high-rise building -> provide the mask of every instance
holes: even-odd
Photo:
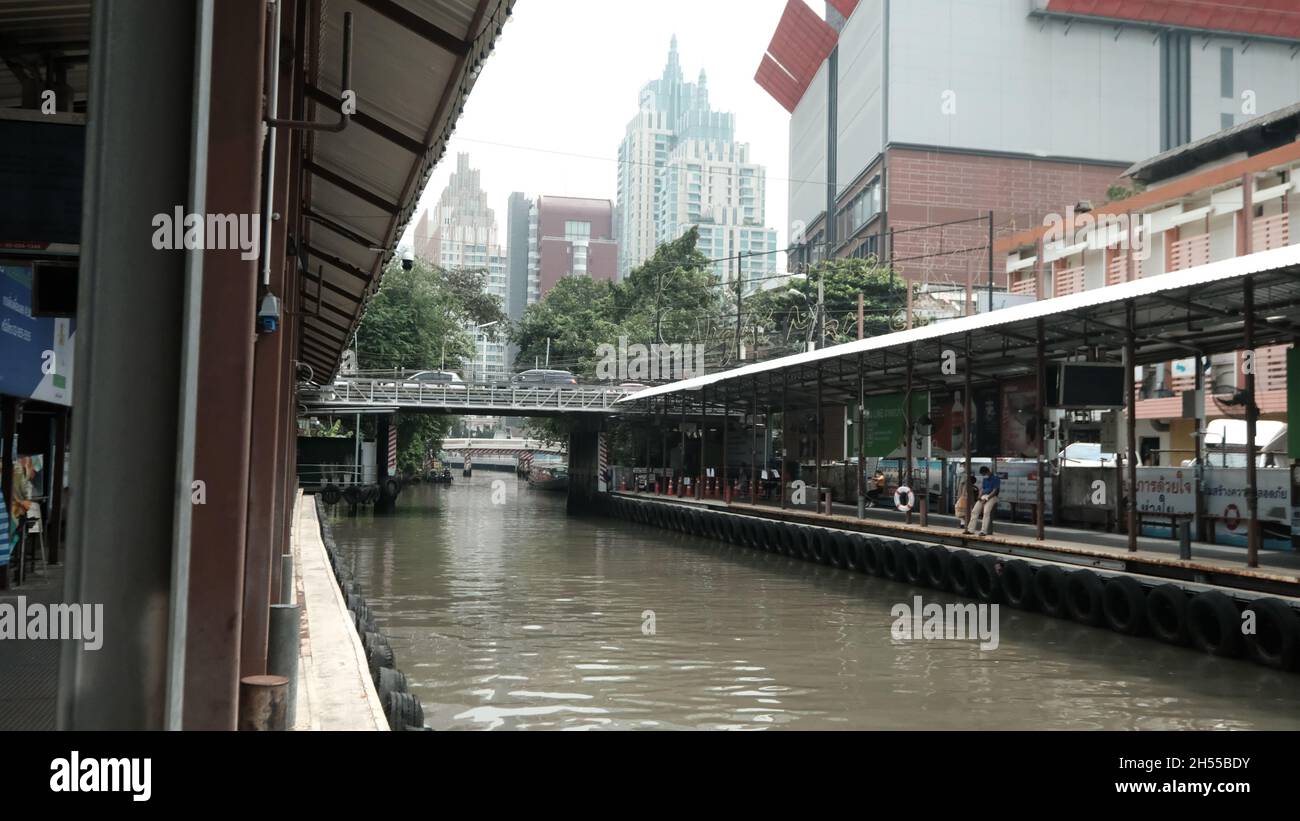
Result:
[[[639,112],[629,123],[619,151],[618,214],[619,271],[621,277],[653,255],[656,245],[676,239],[693,226],[700,226],[702,252],[714,258],[751,253],[739,262],[741,275],[749,288],[776,270],[776,230],[765,228],[764,168],[748,160],[748,144],[735,142],[735,115],[711,110],[706,75],[702,70],[696,83],[685,82],[674,36],[663,75],[641,88]],[[734,275],[735,261],[723,261],[714,265],[719,276],[729,281]]]
[[[507,212],[507,237],[508,277],[506,312],[513,321],[521,317],[526,306],[531,303],[528,284],[530,239],[529,234],[529,216],[534,202],[521,192],[514,192],[509,196]]]
[[[1163,0],[1157,3],[1096,3],[1083,0],[828,0],[825,22],[805,2],[789,2],[754,79],[791,113],[788,169],[791,233],[807,240],[788,259],[792,266],[825,258],[895,254],[898,270],[910,279],[964,283],[969,273],[986,280],[989,223],[971,221],[992,212],[997,234],[1033,227],[1066,204],[1088,201],[1099,206],[1130,163],[1199,139],[1300,98],[1294,41],[1288,41],[1270,15],[1243,13],[1235,0]],[[897,229],[893,249],[884,247],[890,229]],[[942,230],[899,231],[946,223]],[[996,271],[997,285],[1006,284],[1005,272]]]
[[[529,280],[536,285],[537,300],[544,297],[562,277],[575,275],[611,281],[617,278],[618,246],[613,237],[614,207],[609,200],[553,196],[539,196],[530,211],[530,227]]]
[[[436,205],[418,221],[414,234],[414,251],[416,255],[441,267],[483,270],[486,274],[485,291],[501,300],[503,307],[509,307],[508,261],[499,244],[495,213],[487,204],[487,194],[481,187],[479,170],[470,167],[468,153],[457,155],[457,169],[452,174]],[[506,343],[499,338],[495,341],[489,338],[490,331],[470,326],[465,329],[474,337],[476,349],[473,361],[462,363],[466,380],[499,381],[507,372]]]

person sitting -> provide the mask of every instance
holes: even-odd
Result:
[[[887,479],[881,470],[877,468],[873,475],[866,493],[867,498],[871,506],[876,506],[880,504],[880,498],[885,493]]]
[[[996,507],[998,495],[1000,491],[1000,478],[986,466],[982,466],[979,471],[981,477],[980,490],[980,495],[971,512],[970,521],[963,530],[966,535],[970,533],[969,526],[983,520],[980,529],[973,535],[986,536],[991,532],[991,524],[993,512]]]

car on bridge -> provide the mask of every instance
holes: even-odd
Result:
[[[530,369],[514,375],[507,381],[495,383],[492,387],[499,388],[513,388],[575,386],[578,384],[575,376],[571,371],[554,369]]]
[[[408,378],[403,382],[403,387],[409,388],[432,387],[442,387],[457,390],[466,390],[466,384],[459,374],[450,371],[438,370],[419,371]]]

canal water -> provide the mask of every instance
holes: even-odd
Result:
[[[896,640],[891,629],[897,604],[960,602],[955,596],[614,519],[567,517],[562,493],[533,491],[511,474],[481,472],[448,486],[418,485],[404,489],[395,515],[335,516],[334,537],[358,578],[433,729],[723,728],[728,729],[1300,729],[1300,690],[1293,675],[1002,607],[997,649],[981,650],[977,640]]]

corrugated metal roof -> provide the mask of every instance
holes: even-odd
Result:
[[[1130,299],[1139,307],[1141,347],[1137,364],[1187,356],[1195,346],[1210,354],[1240,348],[1240,322],[1225,321],[1242,307],[1238,280],[1254,275],[1259,282],[1258,313],[1270,310],[1285,317],[1287,321],[1261,324],[1257,333],[1257,346],[1290,340],[1300,329],[1300,244],[1119,284],[955,319],[724,371],[643,390],[618,401],[638,402],[737,382],[738,396],[748,397],[758,377],[767,377],[766,395],[771,396],[772,376],[796,374],[798,385],[806,384],[809,368],[833,366],[836,372],[822,379],[836,392],[856,394],[857,356],[863,354],[868,366],[868,394],[898,390],[907,348],[920,349],[925,362],[912,368],[915,378],[941,384],[938,354],[944,344],[962,354],[959,341],[969,332],[975,341],[971,370],[1001,377],[1027,373],[1037,341],[1037,322],[1046,322],[1045,343],[1049,358],[1123,338],[1113,325]],[[1194,327],[1193,318],[1216,318],[1217,326]],[[796,397],[796,403],[807,404],[806,397]]]
[[[319,69],[311,95],[316,120],[329,121],[337,117],[334,101],[340,97],[343,13],[354,13],[353,88],[357,96],[357,115],[343,132],[313,134],[305,166],[309,172],[308,206],[311,212],[303,248],[309,273],[304,288],[308,307],[314,305],[318,289],[324,306],[320,317],[305,315],[301,356],[321,379],[333,374],[389,259],[448,140],[479,71],[512,9],[514,0],[330,0],[322,26]]]

